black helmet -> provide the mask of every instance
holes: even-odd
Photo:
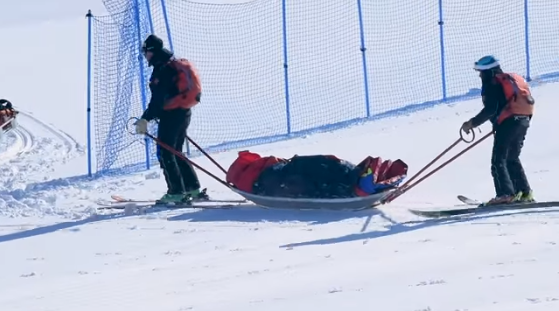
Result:
[[[8,109],[12,109],[12,104],[9,100],[5,99],[0,99],[0,110]]]
[[[153,34],[150,34],[143,43],[142,48],[142,52],[145,53],[149,51],[155,52],[163,49],[163,42],[160,38]]]

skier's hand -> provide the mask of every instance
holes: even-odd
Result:
[[[143,134],[147,133],[147,131],[148,121],[145,119],[140,119],[134,124],[136,127],[136,133],[139,134]]]
[[[474,128],[473,124],[471,120],[464,122],[461,128],[466,134],[470,134],[470,131]]]

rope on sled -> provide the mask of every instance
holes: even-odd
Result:
[[[408,191],[423,181],[467,152],[493,134],[492,131],[487,134],[475,142],[475,132],[471,130],[471,140],[464,136],[465,132],[461,128],[459,132],[460,137],[453,143],[431,161],[410,178],[407,182],[385,198],[382,202],[384,204],[392,202],[395,199]],[[461,142],[471,145],[449,159],[413,183],[412,182],[416,179],[430,167],[439,160],[446,154],[457,146]]]

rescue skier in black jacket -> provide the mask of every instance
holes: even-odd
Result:
[[[484,107],[478,114],[463,124],[462,129],[467,132],[489,120],[493,125],[494,139],[491,162],[491,170],[496,194],[495,198],[488,201],[485,205],[502,204],[507,204],[519,202],[534,202],[533,193],[519,158],[531,120],[535,103],[527,83],[520,75],[513,73],[504,73],[497,59],[492,56],[485,56],[475,63],[474,69],[479,72],[482,83],[482,100]]]
[[[157,138],[181,153],[185,142],[186,134],[191,118],[191,108],[200,102],[201,92],[200,80],[196,70],[191,63],[184,59],[176,59],[172,52],[163,47],[163,41],[155,35],[149,35],[142,46],[144,56],[153,70],[149,84],[151,96],[148,106],[136,124],[136,133],[141,134],[146,133],[148,122],[155,119],[159,119]],[[190,199],[209,199],[205,193],[200,191],[200,183],[196,173],[190,164],[164,148],[158,145],[157,150],[159,162],[164,174],[167,186],[167,193],[158,201],[162,203],[181,202]]]

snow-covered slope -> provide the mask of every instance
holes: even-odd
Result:
[[[10,133],[0,144],[0,305],[1,311],[84,310],[182,311],[187,310],[339,310],[343,308],[393,311],[492,311],[557,310],[559,306],[559,269],[555,263],[559,253],[559,209],[506,212],[479,216],[430,221],[408,214],[407,207],[435,208],[455,206],[457,193],[483,199],[493,196],[490,167],[491,138],[392,203],[375,211],[351,213],[279,211],[253,209],[170,211],[134,216],[96,211],[96,201],[114,193],[137,198],[156,198],[164,192],[164,182],[158,169],[129,176],[108,177],[93,181],[77,177],[85,173],[83,110],[85,78],[83,60],[85,24],[83,17],[71,18],[100,3],[84,1],[83,7],[67,7],[69,13],[11,27],[0,27],[0,35],[13,41],[20,37],[19,50],[3,49],[0,64],[0,96],[11,100],[22,109],[19,129]],[[373,122],[334,132],[249,148],[262,154],[289,157],[295,154],[333,154],[356,163],[368,155],[405,160],[413,174],[458,138],[458,127],[481,107],[478,99],[428,110],[396,119]],[[558,199],[553,190],[559,171],[556,156],[559,146],[555,141],[558,83],[534,88],[539,107],[528,135],[522,159],[538,200]],[[25,88],[12,57],[38,55],[50,77],[33,92]],[[237,198],[233,193],[200,172],[204,186],[217,198]],[[236,151],[215,155],[225,168],[236,158]],[[195,161],[219,175],[209,161],[198,157]],[[488,125],[482,127],[483,134],[490,130]]]

